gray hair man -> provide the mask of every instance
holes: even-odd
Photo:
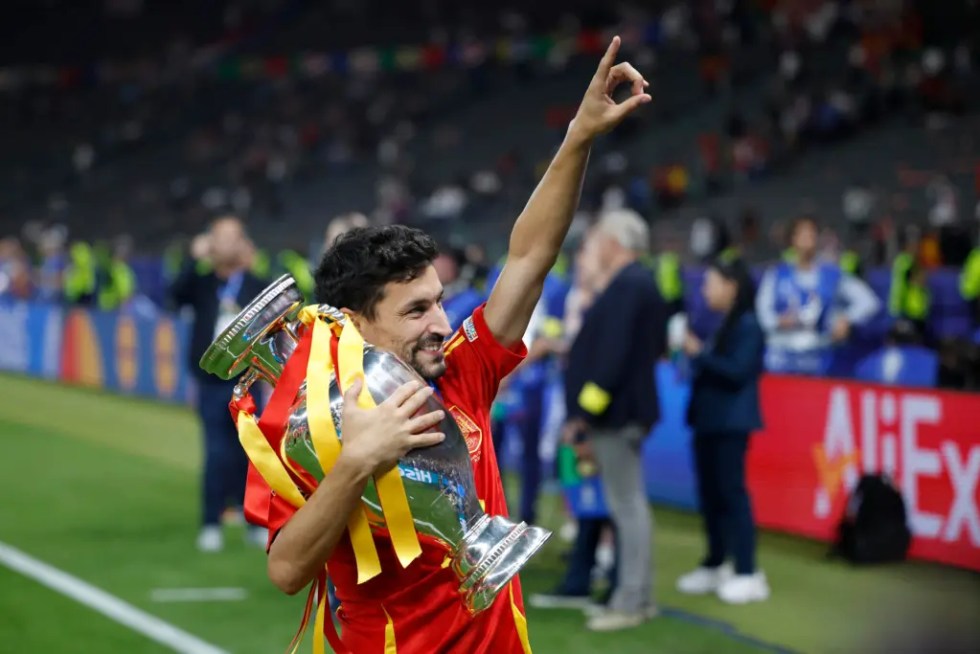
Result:
[[[665,349],[666,313],[651,271],[638,260],[649,248],[649,228],[639,215],[626,209],[604,213],[583,247],[593,248],[602,280],[598,286],[603,289],[591,307],[570,350],[566,381],[566,402],[570,423],[566,432],[587,435],[589,448],[600,468],[606,501],[616,527],[620,560],[616,589],[605,610],[590,617],[588,627],[599,632],[635,627],[656,613],[652,600],[652,522],[642,477],[641,444],[660,416],[652,368]]]

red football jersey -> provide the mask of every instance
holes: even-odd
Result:
[[[491,607],[473,617],[461,602],[458,579],[448,566],[445,550],[422,542],[423,554],[407,568],[401,568],[389,539],[375,534],[382,574],[358,586],[353,550],[345,534],[327,565],[342,607],[338,611],[343,643],[355,654],[388,653],[393,643],[398,654],[529,654],[520,579],[515,578],[508,589],[504,589]],[[445,345],[447,371],[436,383],[446,408],[455,419],[469,446],[476,490],[487,514],[507,516],[507,508],[490,431],[490,408],[501,380],[527,355],[522,341],[507,349],[493,338],[479,307]],[[268,524],[272,539],[296,510],[278,496],[274,496],[255,474],[251,476],[246,502],[251,518]]]

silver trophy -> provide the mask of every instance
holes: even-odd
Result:
[[[475,491],[468,447],[460,429],[435,393],[420,412],[443,410],[446,416],[437,429],[447,435],[442,444],[410,451],[398,464],[417,532],[445,546],[451,558],[451,567],[460,581],[460,591],[469,610],[476,613],[489,607],[499,593],[552,534],[548,530],[484,513]],[[298,316],[304,301],[292,278],[285,274],[268,287],[242,311],[211,345],[199,362],[202,369],[227,381],[243,374],[233,392],[241,398],[257,379],[274,385],[298,343]],[[364,350],[365,385],[377,403],[381,403],[407,381],[422,380],[418,373],[393,354],[366,344]],[[306,386],[304,382],[292,407],[286,430],[284,450],[292,462],[319,482],[324,476],[311,438],[307,418]],[[370,481],[362,498],[371,510],[367,512],[372,528],[384,528],[383,511],[375,485]],[[334,424],[341,441],[343,397],[332,375],[329,396],[315,401],[329,401]],[[342,323],[346,317],[338,310],[322,304],[319,311]]]

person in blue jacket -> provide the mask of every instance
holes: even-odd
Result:
[[[704,344],[690,332],[685,339],[684,350],[691,360],[692,386],[687,420],[694,433],[693,444],[701,512],[707,539],[707,553],[699,568],[678,579],[678,591],[694,594],[716,592],[724,602],[739,604],[767,599],[770,591],[764,573],[757,569],[755,558],[756,540],[753,516],[745,479],[745,461],[751,433],[762,427],[759,382],[763,370],[764,336],[755,313],[755,287],[748,266],[738,257],[719,257],[707,270],[702,291],[708,307],[724,316],[720,329]],[[734,571],[725,561],[730,557],[734,558]]]
[[[499,412],[496,425],[493,430],[498,458],[502,458],[503,437],[508,424],[513,425],[522,445],[521,472],[521,497],[519,507],[520,519],[530,524],[536,522],[536,505],[542,480],[542,462],[539,454],[547,406],[547,393],[557,371],[553,347],[561,335],[565,300],[571,286],[559,272],[552,270],[545,279],[542,295],[535,309],[524,340],[528,350],[528,357],[503,383],[498,398]],[[487,288],[492,289],[502,269],[502,262],[491,271],[487,281]]]
[[[794,221],[790,231],[792,248],[785,260],[766,271],[759,285],[756,307],[759,323],[767,336],[765,359],[766,369],[771,372],[821,376],[845,370],[850,359],[847,348],[855,344],[856,332],[868,327],[881,308],[881,302],[868,285],[858,277],[843,273],[838,262],[822,260],[819,253],[820,226],[812,216],[804,215]]]

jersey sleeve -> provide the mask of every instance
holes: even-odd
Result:
[[[444,381],[465,390],[473,404],[488,406],[495,398],[501,380],[516,368],[527,355],[527,348],[521,339],[507,348],[496,340],[487,325],[484,316],[485,304],[478,307],[450,339],[445,347],[447,368]]]

